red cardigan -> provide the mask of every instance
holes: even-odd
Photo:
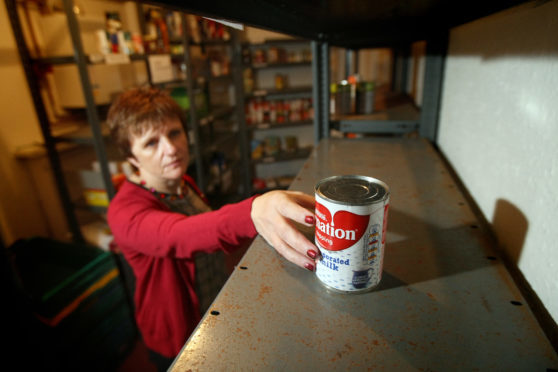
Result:
[[[193,255],[197,252],[214,252],[220,250],[230,252],[247,243],[257,235],[250,213],[253,197],[238,203],[226,205],[218,210],[191,216],[170,212],[169,208],[160,201],[152,193],[126,180],[110,204],[108,211],[108,222],[115,240],[134,272],[136,279],[135,299],[137,323],[146,345],[150,349],[169,358],[177,356],[189,336],[200,320],[199,305],[194,287],[195,269]]]

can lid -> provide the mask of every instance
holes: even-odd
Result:
[[[342,176],[335,176],[323,179],[316,186],[316,194],[334,203],[357,205],[365,205],[386,199],[389,195],[389,187],[383,182],[371,177],[355,175],[346,175]]]

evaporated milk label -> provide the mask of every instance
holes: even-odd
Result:
[[[368,225],[370,217],[369,215],[358,215],[345,210],[338,211],[332,216],[331,212],[321,204],[316,203],[316,238],[322,247],[330,251],[338,251],[343,250],[353,245],[362,238]]]
[[[321,258],[316,267],[316,276],[328,288],[347,293],[366,291],[378,285],[381,280],[387,224],[387,217],[390,194],[389,187],[384,182],[367,176],[351,175],[329,177],[319,181],[315,189],[316,209],[315,242],[321,253]]]
[[[340,291],[351,292],[361,291],[377,285],[381,281],[385,229],[385,219],[388,206],[380,204],[373,211],[364,206],[352,208],[355,212],[342,209],[341,205],[331,204],[329,209],[322,203],[316,201],[316,222],[315,241],[321,253],[322,258],[318,263],[316,270],[317,277],[327,286]]]

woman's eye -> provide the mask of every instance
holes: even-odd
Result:
[[[145,147],[152,147],[156,145],[157,143],[158,142],[154,139],[150,140],[145,144]]]
[[[175,138],[181,135],[182,131],[183,130],[177,129],[172,130],[169,134],[170,139],[171,138]]]

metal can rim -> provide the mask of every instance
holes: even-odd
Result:
[[[339,175],[327,177],[322,179],[318,182],[315,187],[315,194],[321,198],[335,204],[346,205],[367,205],[382,202],[389,199],[391,191],[388,185],[384,182],[378,179],[368,176],[350,174],[348,175]],[[372,184],[377,184],[385,189],[385,194],[381,198],[360,202],[335,200],[325,195],[320,191],[320,187],[329,182],[336,179],[363,179],[367,181]]]

